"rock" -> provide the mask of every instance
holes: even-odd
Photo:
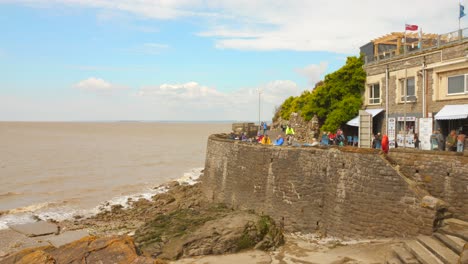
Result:
[[[26,264],[41,263],[56,263],[54,262],[53,261],[53,257],[52,259],[48,258],[51,256],[45,251],[52,248],[51,246],[47,246],[45,247],[38,247],[25,249],[18,252],[14,254],[9,256],[2,260],[0,260],[0,264],[13,264],[22,263]]]
[[[280,229],[276,226],[272,219],[266,216],[259,216],[249,212],[241,211],[232,211],[226,208],[218,208],[199,212],[192,210],[182,210],[170,215],[158,217],[135,233],[135,238],[143,254],[164,259],[174,260],[183,257],[216,254],[234,253],[242,250],[256,247],[265,250],[274,248],[284,243],[283,236]]]
[[[120,263],[125,264],[133,262],[138,256],[136,253],[136,249],[132,239],[129,237],[121,237],[117,238],[100,238],[93,241],[88,246],[89,250],[89,254],[86,258],[86,263]]]
[[[138,264],[156,263],[151,258],[138,255],[132,238],[125,236],[119,236],[96,238],[98,237],[89,236],[57,248],[51,247],[33,248],[24,250],[8,257],[0,262],[0,264],[21,263],[26,263],[30,264],[37,263],[93,263],[110,264],[116,263],[127,264],[131,263]]]
[[[41,250],[38,250],[26,255],[20,259],[15,261],[14,263],[17,264],[31,264],[35,263],[39,264],[54,264],[56,263],[53,257],[49,254]]]
[[[47,240],[52,246],[57,247],[67,244],[85,237],[89,235],[87,231],[83,230],[77,230],[73,231],[68,231],[56,236],[51,237]]]
[[[432,209],[437,210],[442,208],[446,208],[446,203],[440,199],[436,198],[432,196],[427,195],[422,198],[421,205],[423,207]]]
[[[57,233],[59,229],[57,225],[55,224],[43,221],[39,221],[41,222],[30,223],[17,225],[13,225],[9,226],[11,229],[15,231],[23,234],[30,237],[40,236],[52,234]]]

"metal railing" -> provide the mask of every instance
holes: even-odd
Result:
[[[468,28],[464,28],[462,29],[438,35],[436,38],[422,39],[417,42],[413,42],[411,46],[407,45],[401,46],[399,52],[397,52],[397,49],[388,50],[380,53],[376,56],[364,56],[365,64],[376,62],[377,63],[383,60],[391,59],[397,57],[403,57],[413,53],[421,52],[422,51],[440,47],[456,43],[460,43],[468,40]]]

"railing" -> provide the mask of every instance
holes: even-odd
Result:
[[[365,64],[375,62],[379,62],[383,60],[387,60],[392,58],[406,56],[406,55],[434,48],[437,48],[459,42],[465,42],[468,38],[468,28],[464,28],[462,29],[439,35],[435,38],[423,39],[413,42],[411,46],[407,45],[401,46],[399,52],[397,52],[397,49],[389,50],[380,53],[376,56],[364,56]]]

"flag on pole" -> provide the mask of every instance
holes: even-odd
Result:
[[[459,19],[460,19],[466,15],[464,11],[464,7],[460,2],[459,7]]]
[[[406,24],[405,27],[405,31],[417,31],[418,29],[418,25],[414,25]]]
[[[419,28],[419,33],[418,35],[419,39],[418,44],[418,48],[420,49],[422,48],[422,44],[423,38],[422,28]]]

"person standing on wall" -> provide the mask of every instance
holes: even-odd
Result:
[[[442,133],[440,129],[440,128],[435,132],[437,133],[438,147],[439,150],[442,151],[444,150],[444,146],[445,146],[444,142],[444,138]]]
[[[430,136],[431,150],[438,150],[438,146],[437,133],[436,131],[433,131],[432,135]]]
[[[414,134],[414,140],[413,138],[414,142],[414,145],[416,149],[419,149],[420,147],[420,141],[417,133]]]
[[[450,134],[447,136],[446,141],[446,150],[449,151],[454,151],[456,150],[457,138],[456,132],[455,130],[451,130]]]
[[[463,152],[464,150],[464,143],[466,135],[463,132],[463,130],[461,130],[458,135],[457,138],[457,152]]]
[[[295,133],[293,128],[288,124],[286,128],[286,130],[287,144],[290,145],[292,144],[293,138]]]

